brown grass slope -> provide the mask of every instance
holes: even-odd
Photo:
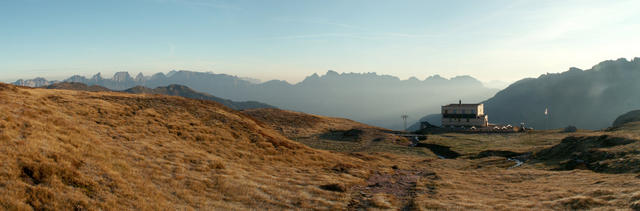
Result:
[[[297,141],[314,148],[343,152],[389,152],[397,154],[416,154],[434,156],[430,151],[423,149],[416,149],[408,148],[410,141],[403,137],[393,134],[391,130],[368,125],[344,118],[329,117],[271,108],[264,108],[262,109],[252,109],[243,111],[243,113],[259,121],[264,123],[269,127],[281,133],[285,136],[293,140]]]
[[[440,159],[425,163],[428,169],[437,173],[439,180],[420,180],[418,186],[426,186],[430,192],[426,194],[419,194],[414,199],[415,207],[426,209],[458,210],[462,209],[483,210],[630,210],[640,210],[640,177],[638,168],[640,156],[640,123],[624,125],[609,131],[596,131],[580,130],[574,133],[566,133],[559,130],[538,131],[526,133],[502,134],[460,134],[452,133],[432,135],[424,142],[446,146],[464,155],[457,159]],[[480,155],[490,151],[497,152],[531,153],[526,163],[521,166],[512,168],[515,163],[499,155],[485,157]]]
[[[321,123],[314,133],[311,115],[275,111],[281,114],[270,116],[283,122],[277,124],[231,110],[214,102],[156,95],[135,95],[120,93],[33,89],[0,84],[0,208],[12,210],[47,209],[134,210],[200,209],[204,210],[297,209],[340,210],[348,209],[365,210],[388,209],[431,210],[568,210],[579,209],[608,210],[640,209],[640,178],[637,173],[605,174],[587,170],[552,171],[535,163],[512,168],[513,162],[497,156],[469,159],[485,150],[503,150],[517,152],[529,152],[552,148],[570,136],[599,137],[603,135],[638,140],[640,136],[640,125],[626,125],[611,131],[581,131],[577,133],[560,133],[556,131],[504,135],[444,134],[432,136],[422,143],[435,143],[448,146],[464,155],[457,159],[435,159],[431,156],[381,153],[376,152],[336,153],[312,149],[288,139],[272,128],[281,124],[303,128],[297,134],[324,134],[332,121]],[[639,141],[627,144],[597,149],[611,152],[637,152]],[[392,149],[390,145],[371,144],[370,148]],[[358,123],[348,122],[336,123],[335,127]],[[334,141],[347,145],[351,141]],[[317,117],[320,122],[330,118]]]
[[[297,112],[277,109],[273,108],[266,108],[262,109],[253,109],[244,111],[242,112],[264,123],[288,137],[293,138],[300,138],[323,134],[330,131],[358,129],[371,129],[380,132],[390,131],[390,130],[363,124],[352,120],[341,118],[335,118]]]
[[[210,101],[193,100],[177,97],[126,94],[111,92],[90,92],[23,88],[0,83],[0,207],[7,209],[98,209],[111,210],[134,209],[150,210],[169,209],[282,209],[297,208],[344,209],[348,204],[348,194],[323,190],[318,186],[335,183],[346,186],[362,182],[368,173],[358,166],[366,164],[357,158],[312,149],[292,141],[242,114]],[[331,169],[337,165],[349,166],[350,170],[339,172]]]

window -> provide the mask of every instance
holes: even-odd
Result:
[[[457,110],[455,108],[453,111],[454,114],[457,114]]]
[[[468,119],[467,117],[466,122],[469,122],[469,118]]]

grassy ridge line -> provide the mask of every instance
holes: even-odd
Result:
[[[33,89],[0,84],[0,188],[0,206],[9,209],[161,209],[204,208],[231,209],[266,208],[283,209],[296,207],[309,208],[342,209],[348,204],[346,194],[323,190],[317,187],[329,183],[353,184],[361,182],[368,173],[362,161],[352,157],[320,150],[315,150],[294,142],[242,114],[213,102],[155,95],[133,95],[120,93]],[[337,163],[350,167],[346,174],[331,170]]]

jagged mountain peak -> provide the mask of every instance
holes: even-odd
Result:
[[[142,72],[140,72],[135,78],[134,80],[138,82],[142,82],[146,79],[145,78]]]
[[[92,77],[91,79],[94,80],[102,80],[103,79],[100,72],[99,72],[93,76]]]
[[[112,80],[117,81],[115,82],[120,82],[133,81],[133,79],[129,74],[128,72],[123,71],[121,72],[116,72],[113,77]]]

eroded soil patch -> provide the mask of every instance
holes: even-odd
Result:
[[[424,194],[435,194],[435,186],[427,186],[424,188],[418,188],[421,179],[431,180],[435,180],[439,179],[435,172],[427,170],[410,170],[394,169],[392,173],[376,172],[369,177],[365,185],[353,187],[352,191],[353,197],[349,205],[349,210],[365,210],[371,207],[385,208],[398,207],[403,207],[404,210],[408,210],[414,206],[413,200],[417,195]]]

